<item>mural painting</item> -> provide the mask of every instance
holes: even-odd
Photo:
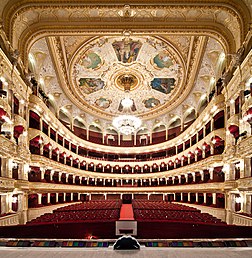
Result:
[[[118,61],[125,63],[130,63],[136,60],[137,58],[137,56],[142,45],[140,42],[136,41],[128,40],[129,41],[123,40],[121,41],[115,41],[112,45],[114,49],[118,59]]]
[[[100,99],[96,99],[95,103],[97,107],[104,109],[106,109],[110,106],[111,102],[111,100],[109,100],[103,97],[98,98]]]
[[[80,60],[79,64],[83,66],[87,69],[95,69],[99,67],[101,65],[102,61],[100,57],[100,56],[95,53],[91,51],[89,51],[84,54],[84,55]]]
[[[151,81],[151,87],[156,90],[160,92],[165,94],[169,94],[174,87],[175,81],[175,79],[173,78],[153,78],[155,79]]]
[[[80,78],[79,81],[79,85],[84,92],[84,93],[89,94],[100,90],[103,89],[103,88],[105,84],[101,79],[93,78]]]
[[[157,55],[155,56],[153,60],[157,67],[160,68],[168,68],[173,65],[172,59],[171,59],[166,51],[163,51],[161,52]]]
[[[155,107],[160,104],[160,101],[157,99],[152,97],[150,98],[143,101],[143,102],[146,108],[151,108]]]

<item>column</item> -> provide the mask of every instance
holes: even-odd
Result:
[[[209,168],[209,174],[210,178],[208,178],[212,181],[213,181],[214,169],[215,168]]]
[[[250,158],[244,158],[244,177],[251,177],[252,175],[251,166],[251,162]]]
[[[66,193],[63,193],[63,202],[67,201],[66,200]]]
[[[188,200],[189,204],[191,200],[190,196],[191,198],[190,192],[188,192]]]
[[[235,180],[235,164],[231,163],[230,165],[229,163],[229,180]],[[228,166],[227,167],[228,169]]]
[[[59,178],[59,182],[61,182],[62,173],[64,173],[60,171],[58,172]]]
[[[181,197],[181,203],[183,200],[183,193],[182,192],[180,193]]]
[[[24,192],[24,193],[18,195],[18,205],[19,219],[21,224],[25,224],[27,222],[28,218],[28,212],[27,214],[28,208],[28,194]]]
[[[69,178],[69,174],[66,173],[66,183],[68,184],[69,183],[68,178]]]
[[[181,175],[176,176],[178,177],[178,183],[181,184]]]
[[[42,194],[41,193],[37,193],[38,197],[38,205],[41,205],[42,203]]]
[[[56,195],[56,203],[60,202],[59,201],[59,193],[54,194]]]
[[[246,208],[246,193],[244,192],[240,192],[240,196],[242,197],[241,208],[241,210],[239,211],[243,212],[244,212],[244,211]]]
[[[47,193],[47,201],[48,205],[50,202],[50,198],[51,194],[49,193]]]
[[[193,180],[194,183],[196,178],[196,173],[195,172],[191,172]]]
[[[22,179],[23,175],[23,164],[21,163],[17,163],[18,165],[18,179]]]
[[[251,209],[251,194],[246,194],[245,197],[245,199],[244,212],[248,214],[251,214],[252,210]]]
[[[11,193],[7,193],[6,204],[7,212],[13,212],[12,209],[12,198],[13,194]]]
[[[210,131],[211,133],[214,129],[214,119],[212,117],[210,125]]]
[[[4,214],[2,213],[7,213],[8,212],[7,207],[7,195],[5,194],[1,194],[1,213]]]
[[[121,134],[119,132],[118,134],[118,144],[120,147],[121,140],[121,136],[120,138]]]
[[[44,145],[42,141],[39,145],[40,147],[40,155],[42,156],[43,155],[43,151]],[[40,141],[40,140],[39,139],[39,141]]]
[[[204,171],[202,169],[200,172],[201,178],[202,183],[204,180]]]
[[[210,154],[213,155],[214,155],[214,145],[211,141],[210,146]]]
[[[196,203],[198,203],[198,193],[199,192],[195,193],[196,199]]]
[[[49,174],[49,178],[50,182],[51,182],[53,178],[54,170],[51,170]]]
[[[212,193],[212,203],[215,207],[216,203],[216,193]]]
[[[183,175],[185,176],[185,183],[188,183],[188,174]]]
[[[134,145],[137,145],[137,136],[135,131],[133,138],[134,136]]]
[[[228,191],[225,195],[225,204],[226,208],[225,206],[226,212],[226,223],[228,224],[232,224],[233,220],[232,218],[232,214],[235,210],[235,195],[229,192]]]
[[[73,199],[73,193],[70,193],[70,200],[72,203]]]
[[[207,193],[203,193],[204,200],[204,204],[206,204],[206,201]]]
[[[2,177],[12,178],[12,160],[7,158],[2,158],[2,168],[1,173],[2,171]]]

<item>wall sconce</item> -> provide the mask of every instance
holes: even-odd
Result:
[[[240,196],[235,198],[235,202],[239,204],[243,202],[243,198]]]
[[[13,196],[12,199],[12,203],[17,203],[18,199],[16,196]]]

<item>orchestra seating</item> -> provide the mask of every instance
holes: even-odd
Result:
[[[24,238],[84,239],[94,238],[105,239],[114,239],[119,237],[115,235],[115,225],[120,216],[121,200],[105,200],[101,201],[92,201],[65,206],[53,211],[53,213],[43,215],[23,225],[10,226],[0,227],[0,237],[9,238],[9,237]],[[252,227],[228,225],[216,218],[208,214],[202,213],[197,209],[179,204],[162,201],[136,200],[132,200],[134,217],[137,222],[137,239],[165,239],[220,238],[247,238],[252,236]]]
[[[53,213],[47,213],[39,217],[28,222],[27,224],[48,223],[73,222],[76,221],[83,221],[87,222],[92,221],[102,222],[107,221],[115,221],[119,219],[121,203],[121,201],[110,200],[108,201],[93,201],[76,204],[71,205],[59,208],[53,211]]]
[[[204,223],[227,224],[209,214],[205,213],[201,213],[198,209],[186,206],[179,204],[170,203],[162,201],[147,201],[133,200],[132,204],[134,212],[134,216],[137,221],[174,221],[174,222],[178,221]]]

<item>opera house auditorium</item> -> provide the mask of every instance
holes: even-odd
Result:
[[[195,257],[208,254],[217,257],[251,257],[252,243],[252,0],[159,0],[155,1],[141,0],[116,1],[100,0],[87,1],[75,0],[0,0],[0,242],[0,257],[81,257],[85,255],[93,257],[167,257],[172,252],[175,257]],[[125,249],[125,242],[132,240],[140,250],[120,251],[112,249]]]

